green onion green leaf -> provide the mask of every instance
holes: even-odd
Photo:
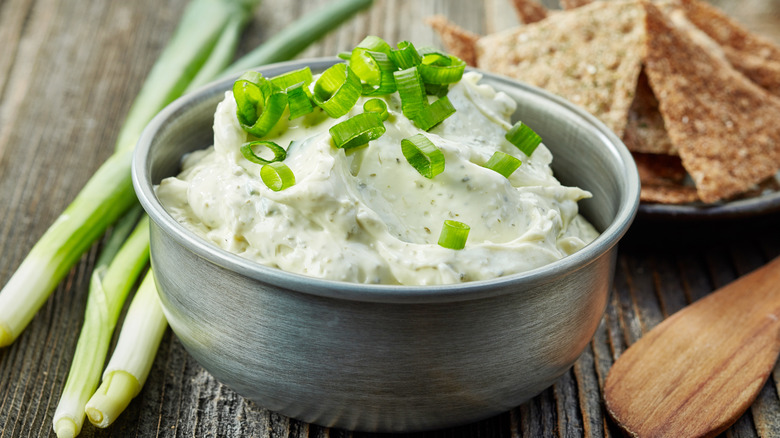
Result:
[[[362,89],[360,78],[345,63],[336,64],[325,70],[315,83],[313,95],[314,102],[324,110],[330,117],[337,118],[346,114],[355,104],[361,95]]]
[[[522,164],[521,160],[513,156],[497,150],[486,163],[484,167],[491,169],[507,178]]]
[[[379,115],[381,120],[384,121],[388,119],[389,115],[386,102],[384,100],[377,98],[367,100],[364,104],[363,107],[364,112],[369,113],[374,113]]]
[[[243,129],[247,132],[259,138],[265,136],[277,123],[287,105],[287,94],[275,86],[260,74],[253,71],[244,74],[234,83],[233,92],[237,105],[237,117]]]
[[[401,101],[403,115],[410,119],[414,119],[416,115],[426,107],[427,103],[427,98],[424,85],[416,67],[412,67],[403,70],[395,71],[394,75],[397,88]]]
[[[416,126],[423,130],[427,131],[440,123],[457,111],[446,96],[443,96],[431,104],[424,107],[420,112],[416,114],[413,120]]]
[[[512,127],[505,135],[505,138],[514,145],[527,156],[531,155],[542,141],[540,136],[529,127],[521,122],[517,122]]]
[[[386,130],[382,121],[381,115],[373,112],[365,112],[352,117],[337,124],[331,127],[329,131],[336,147],[343,149],[349,149],[361,146],[382,136]]]
[[[293,86],[297,86],[297,84],[302,83],[305,85],[309,85],[313,80],[313,76],[309,66],[296,70],[281,74],[270,79],[271,83],[281,90],[286,90]]]
[[[439,237],[438,244],[442,247],[455,250],[459,250],[465,248],[465,244],[471,228],[466,224],[461,222],[450,220],[445,220]]]
[[[401,145],[403,155],[412,166],[423,176],[430,179],[441,173],[445,167],[445,161],[444,154],[426,137],[422,134],[417,134],[401,141]]]
[[[423,81],[426,85],[431,84],[442,85],[454,83],[460,81],[465,70],[466,63],[457,57],[434,52],[425,55],[422,59],[422,61],[418,68]]]
[[[281,191],[295,184],[295,177],[291,169],[286,165],[280,161],[274,161],[263,166],[260,171],[260,175],[262,180],[267,187],[274,191]]]
[[[312,112],[314,108],[309,97],[307,85],[302,82],[287,88],[287,92],[289,109],[289,121],[302,116],[303,116]]]
[[[400,69],[406,69],[417,66],[422,62],[422,58],[412,43],[408,41],[402,41],[397,44],[397,49],[391,50],[390,54],[391,58]]]
[[[240,149],[241,154],[248,160],[254,163],[264,165],[272,162],[281,161],[286,158],[286,150],[272,141],[264,141],[260,140],[246,143],[241,146]],[[260,147],[266,149],[272,152],[274,157],[269,159],[263,158],[256,154],[255,149]]]

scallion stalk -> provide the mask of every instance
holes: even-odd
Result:
[[[53,429],[59,438],[72,438],[79,434],[84,421],[86,404],[97,387],[115,326],[126,298],[149,259],[149,240],[148,219],[145,215],[115,255],[108,251],[104,251],[92,274],[83,325],[79,337],[70,370],[53,419]],[[135,221],[136,215],[128,220],[121,220],[110,240],[125,240],[127,224],[130,220]]]
[[[190,87],[198,86],[208,81],[207,73],[198,76],[198,68],[216,72],[229,58],[226,53],[234,44],[236,28],[248,20],[256,1],[246,0],[194,0],[186,9],[174,35],[153,67],[129,113],[117,140],[115,153],[100,167],[73,201],[39,240],[0,292],[0,347],[10,345],[23,330],[57,285],[82,255],[136,200],[130,177],[130,169],[133,148],[146,124],[168,103]],[[371,4],[373,0],[338,0],[320,10],[309,13],[239,60],[221,74],[290,58],[348,18]],[[222,28],[224,33],[214,32],[215,28]]]
[[[130,305],[114,351],[103,374],[102,383],[86,404],[86,413],[90,422],[101,428],[108,427],[128,405],[140,391],[147,378],[163,335],[167,327],[167,321],[160,306],[152,271],[149,270],[133,299]]]

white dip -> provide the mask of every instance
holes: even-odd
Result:
[[[229,91],[217,109],[214,121],[214,147],[185,156],[181,175],[163,180],[156,190],[159,199],[176,220],[219,247],[271,267],[316,277],[352,282],[416,285],[444,284],[494,278],[542,266],[579,250],[599,234],[578,212],[577,200],[591,196],[584,189],[563,186],[551,175],[551,153],[542,143],[529,158],[504,138],[516,103],[506,95],[478,82],[481,76],[472,72],[451,88],[448,96],[457,111],[440,125],[423,134],[445,153],[445,171],[429,180],[407,162],[401,150],[401,140],[422,132],[401,114],[399,95],[385,96],[390,116],[385,123],[386,133],[366,146],[346,151],[333,147],[328,127],[362,111],[363,97],[347,116],[332,120],[317,108],[314,113],[288,122],[285,115],[268,138],[286,148],[293,140],[284,163],[294,172],[296,184],[277,193],[267,188],[259,177],[260,165],[247,161],[238,150],[249,138],[237,121],[235,101]],[[464,250],[445,249],[436,244],[445,219],[461,221],[472,227]],[[517,157],[524,163],[508,178],[482,166],[497,149]]]

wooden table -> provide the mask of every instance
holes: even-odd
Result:
[[[96,168],[110,155],[120,125],[147,72],[170,35],[186,1],[3,0],[0,6],[0,276],[3,285],[41,234],[69,203]],[[639,218],[621,245],[611,302],[593,340],[574,367],[538,397],[502,415],[463,427],[415,435],[422,437],[447,436],[469,437],[620,436],[620,432],[606,415],[601,398],[601,386],[613,360],[644,333],[678,309],[780,254],[779,214],[709,223],[651,222]],[[167,332],[145,388],[119,420],[105,431],[86,424],[81,437],[150,436],[366,437],[370,435],[308,425],[265,410],[218,383],[187,354],[175,336]],[[99,250],[97,244],[62,282],[17,342],[0,351],[0,437],[51,436],[51,420],[69,368],[83,316],[90,272]],[[484,35],[518,24],[507,0],[457,1],[377,0],[371,10],[360,14],[301,55],[305,57],[332,55],[353,46],[369,32],[395,42],[405,38],[421,44],[441,44],[421,18],[440,12],[465,28]],[[726,436],[780,436],[780,371],[778,367],[750,410],[727,432]],[[239,51],[249,50],[321,0],[265,0],[258,10]],[[775,0],[725,1],[719,3],[748,26],[780,43],[780,2]]]

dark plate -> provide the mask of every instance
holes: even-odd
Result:
[[[640,203],[637,219],[641,220],[662,221],[684,221],[721,220],[738,219],[764,215],[770,213],[780,211],[780,191],[772,191],[759,196],[714,204],[695,204],[675,205]]]

